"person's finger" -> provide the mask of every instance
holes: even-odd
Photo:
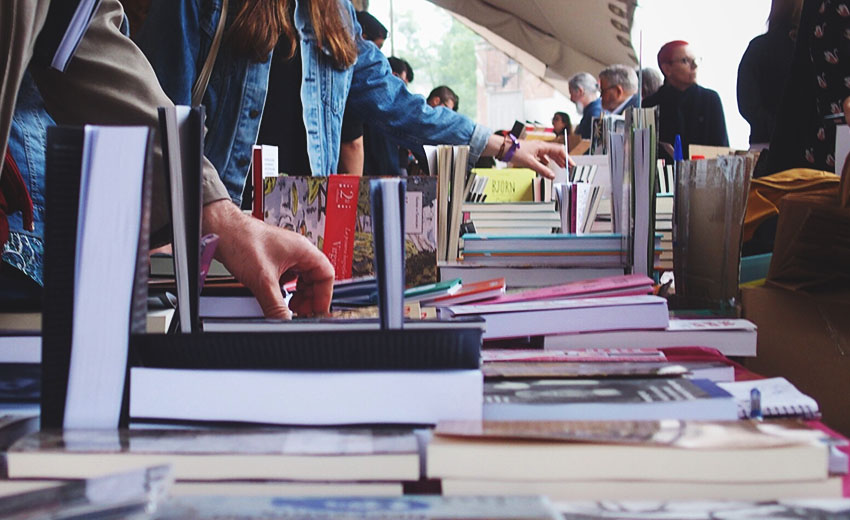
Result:
[[[553,172],[534,155],[529,154],[526,161],[528,167],[547,178],[554,179],[555,175]]]
[[[554,160],[557,165],[562,168],[566,167],[567,163],[567,156],[565,150],[561,147],[556,147],[555,150],[551,150],[547,151],[545,155]]]
[[[250,285],[246,284],[256,298],[266,318],[279,319],[291,319],[292,315],[290,310],[285,301],[282,293],[280,287],[279,277],[261,276],[254,282],[250,283]]]
[[[299,277],[297,288],[294,294],[290,300],[290,307],[296,314],[304,316],[323,315],[328,313],[331,303],[333,288],[333,277],[328,278],[322,274],[321,279],[316,280],[312,280],[309,274],[302,273]]]

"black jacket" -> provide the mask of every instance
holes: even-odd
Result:
[[[665,83],[657,92],[643,101],[644,108],[658,106],[660,111],[659,130],[659,140],[673,145],[677,134],[681,135],[683,151],[687,154],[689,144],[717,146],[725,146],[729,144],[724,114],[720,97],[715,91],[694,84],[683,92]]]

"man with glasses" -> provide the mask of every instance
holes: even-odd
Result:
[[[688,158],[688,145],[693,144],[716,146],[728,146],[728,138],[724,114],[720,97],[714,90],[707,89],[697,84],[697,72],[699,60],[685,41],[678,40],[669,42],[662,46],[657,56],[658,64],[664,76],[664,83],[657,92],[643,101],[643,107],[660,106],[659,142],[668,144],[671,148],[663,147],[672,158],[672,145],[677,134],[681,136],[684,155]]]
[[[625,65],[612,65],[599,72],[599,80],[602,108],[608,113],[618,115],[622,114],[627,108],[636,107],[638,102],[636,94],[638,86],[638,78],[634,69]]]

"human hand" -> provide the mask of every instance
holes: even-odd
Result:
[[[226,266],[229,271],[253,293],[267,318],[290,319],[293,311],[300,316],[322,315],[328,312],[333,291],[334,269],[327,257],[302,235],[275,227],[243,214],[233,203],[227,200],[221,200],[205,205],[203,211],[203,232],[220,235],[215,257]],[[291,279],[298,275],[296,292],[287,306],[280,289],[282,280]]]
[[[510,161],[512,165],[516,166],[529,168],[550,179],[554,179],[555,175],[547,165],[547,159],[553,161],[560,167],[566,167],[567,163],[567,156],[565,146],[561,143],[553,143],[545,141],[535,140],[520,140],[519,145]]]

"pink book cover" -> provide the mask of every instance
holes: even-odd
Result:
[[[544,351],[532,349],[500,349],[482,350],[481,354],[483,363],[504,362],[657,362],[666,361],[666,356],[661,350],[650,348],[600,348],[598,349],[581,349],[561,351]]]
[[[631,274],[572,282],[560,285],[528,290],[510,294],[482,303],[490,304],[555,299],[580,298],[611,296],[621,296],[647,294],[652,292],[653,280],[645,275],[637,274]]]

